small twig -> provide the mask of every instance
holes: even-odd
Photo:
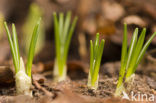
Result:
[[[38,87],[38,89],[43,91],[46,95],[51,97],[55,95],[53,94],[40,85],[36,80],[33,80],[33,84],[34,84],[37,89]]]

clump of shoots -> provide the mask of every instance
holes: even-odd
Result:
[[[122,47],[121,60],[121,66],[119,74],[119,77],[116,90],[115,95],[116,96],[120,96],[123,91],[125,91],[124,84],[125,83],[129,84],[130,86],[130,82],[132,85],[133,80],[134,80],[136,68],[137,68],[143,57],[153,38],[155,37],[156,33],[156,32],[152,34],[152,35],[146,43],[144,44],[145,35],[146,33],[146,29],[144,28],[141,33],[138,39],[138,28],[136,28],[133,34],[130,45],[129,49],[127,51],[127,26],[128,25],[124,24],[124,31]]]
[[[7,34],[8,39],[10,46],[12,56],[13,60],[13,62],[15,70],[15,74],[16,90],[17,94],[27,95],[32,96],[32,92],[30,87],[31,87],[32,82],[31,75],[31,71],[32,65],[35,49],[36,44],[38,36],[39,33],[37,32],[39,31],[40,19],[39,20],[36,25],[34,29],[33,34],[31,40],[31,44],[30,42],[28,57],[27,56],[26,70],[25,67],[22,57],[20,55],[19,51],[19,47],[17,35],[16,29],[14,24],[12,24],[12,37],[10,32],[9,30],[6,22],[4,22],[4,24]]]
[[[27,56],[29,49],[29,47],[32,35],[33,29],[33,28],[36,24],[37,21],[35,20],[38,20],[41,16],[42,18],[42,14],[43,14],[41,9],[36,3],[32,3],[30,6],[29,10],[28,15],[24,24],[22,27],[22,32],[23,34],[21,40],[24,51],[24,52]],[[43,22],[41,20],[39,31],[38,38],[35,51],[35,55],[37,55],[42,49],[44,45],[45,41],[45,30]]]
[[[104,42],[105,42],[104,39],[102,39],[100,45],[99,42],[99,33],[97,33],[95,43],[93,43],[91,39],[90,44],[90,68],[88,78],[88,86],[91,90],[92,89],[96,90],[98,88],[98,84],[99,72],[101,62],[102,54],[103,54]]]
[[[68,12],[66,16],[66,18],[64,18],[64,14],[62,13],[59,14],[59,18],[58,19],[56,13],[54,13],[54,22],[55,38],[56,53],[56,57],[55,60],[53,76],[54,76],[54,81],[58,81],[56,82],[62,81],[66,79],[67,66],[66,64],[68,53],[70,43],[73,32],[76,24],[77,18],[78,17],[75,17],[70,27],[71,16],[71,12]]]

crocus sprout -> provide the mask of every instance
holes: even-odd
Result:
[[[4,24],[6,31],[8,39],[10,46],[12,56],[13,60],[13,62],[15,70],[15,76],[16,88],[17,94],[27,95],[32,96],[32,92],[30,88],[32,83],[31,72],[32,64],[34,56],[35,49],[38,36],[39,32],[40,18],[39,20],[35,26],[32,36],[29,48],[28,56],[27,58],[26,69],[22,58],[21,56],[20,56],[18,40],[17,35],[16,29],[14,24],[12,24],[12,37],[10,32],[9,30],[6,22],[4,22]]]
[[[133,78],[134,80],[135,74],[136,68],[137,68],[143,57],[146,51],[154,37],[155,37],[156,33],[156,32],[152,34],[152,35],[144,45],[144,41],[146,32],[146,29],[144,28],[141,33],[138,39],[138,28],[136,28],[133,34],[130,45],[129,49],[128,50],[127,43],[127,24],[124,24],[124,31],[122,47],[121,60],[121,67],[120,69],[118,82],[115,94],[115,96],[117,96],[121,95],[121,93],[125,90],[124,85],[124,83],[131,84],[128,82],[132,82]]]
[[[88,87],[92,89],[96,89],[95,90],[98,88],[98,84],[99,72],[101,62],[102,54],[103,54],[104,42],[105,42],[104,39],[102,39],[100,45],[99,42],[99,33],[97,33],[95,43],[93,43],[91,39],[90,44],[90,68],[88,78]]]
[[[70,27],[71,17],[71,12],[68,12],[66,16],[66,18],[64,18],[64,14],[62,13],[59,14],[59,18],[58,19],[56,13],[54,13],[54,22],[55,38],[56,52],[56,56],[55,60],[54,69],[53,76],[54,74],[54,81],[62,81],[66,79],[67,66],[66,64],[69,48],[70,43],[73,32],[77,21],[77,17],[75,17]]]

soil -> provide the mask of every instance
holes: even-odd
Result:
[[[104,103],[108,100],[108,103],[114,103],[114,101],[112,100],[119,101],[125,103],[129,102],[129,101],[114,97],[114,93],[116,88],[117,80],[117,75],[114,75],[114,76],[110,78],[110,73],[108,76],[108,72],[104,75],[101,74],[105,74],[101,72],[99,82],[99,86],[97,90],[97,91],[89,89],[87,86],[87,71],[83,68],[82,63],[77,61],[76,65],[76,61],[72,62],[69,62],[68,65],[69,68],[68,75],[69,76],[67,80],[59,83],[56,83],[52,81],[52,77],[51,72],[47,68],[52,68],[53,65],[49,66],[49,62],[48,63],[44,65],[48,65],[48,66],[44,66],[46,71],[45,72],[37,73],[33,75],[33,84],[32,88],[33,94],[33,98],[22,96],[16,96],[15,89],[15,85],[13,82],[12,85],[5,86],[1,86],[0,93],[0,101],[3,103],[18,103],[18,98],[24,98],[20,101],[23,103],[51,103],[51,101],[58,103],[62,99],[67,101],[63,103],[72,103],[73,99],[76,98],[80,98],[79,102],[75,102],[73,103],[80,103],[80,102],[85,103]],[[154,86],[153,86],[156,81],[152,78],[148,76],[140,74],[136,74],[135,79],[130,90],[131,91],[126,91],[127,94],[130,94],[132,90],[135,93],[142,93],[150,95],[151,94],[155,94],[156,92]],[[118,66],[119,62],[115,63],[111,63],[113,66],[113,64]],[[75,73],[74,74],[75,71],[79,71]],[[105,67],[109,67],[107,66],[102,66]],[[107,62],[106,65],[108,65]]]
[[[114,95],[117,83],[117,79],[116,77],[112,78],[110,78],[106,76],[107,77],[103,77],[99,79],[99,86],[97,90],[96,91],[92,90],[91,91],[88,87],[87,89],[86,83],[87,85],[87,80],[86,80],[81,81],[77,82],[84,85],[78,86],[75,91],[78,93],[85,95],[92,96],[94,96],[98,98],[104,98],[113,97]],[[152,87],[151,88],[147,82],[147,78],[150,78],[148,77],[143,77],[139,75],[136,75],[134,82],[130,90],[131,91],[126,91],[127,94],[130,94],[131,92],[132,91],[136,93],[139,91],[140,93],[151,94],[155,91],[153,91],[154,89]]]

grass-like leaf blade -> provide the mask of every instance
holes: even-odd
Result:
[[[18,63],[17,57],[16,59],[16,54],[13,41],[12,42],[12,38],[9,30],[6,22],[4,22],[4,26],[7,33],[7,35],[10,47],[12,56],[13,57],[13,61],[15,68],[15,72],[17,73],[19,69],[18,66],[17,62]]]
[[[120,87],[123,81],[123,78],[125,74],[125,69],[127,68],[125,68],[127,60],[127,25],[125,22],[124,27],[123,39],[122,46],[121,59],[121,66],[119,74],[119,78],[117,86],[117,88]]]
[[[20,59],[19,46],[18,41],[17,34],[15,26],[15,24],[12,24],[12,28],[13,38],[14,49],[16,53],[14,54],[16,54],[16,58],[18,62],[17,61],[18,65],[17,63],[19,69],[20,67]]]
[[[65,14],[61,13],[59,15],[59,34],[60,38],[65,37],[61,34],[63,34],[63,30],[64,26],[63,28],[64,24],[64,15]],[[60,41],[62,46],[63,44],[64,46],[64,41],[63,40]]]
[[[69,38],[66,38],[68,34],[68,32],[70,25],[71,16],[71,12],[67,12],[67,13],[64,24],[64,28],[63,33],[64,33],[63,38],[64,36],[64,41],[67,41],[65,40]]]
[[[136,64],[134,68],[133,73],[134,73],[138,65],[142,59],[146,51],[153,39],[156,35],[156,32],[154,32],[147,42],[146,42],[141,51],[136,62]]]
[[[105,41],[102,39],[99,47],[97,51],[97,55],[96,59],[97,57],[96,61],[95,66],[93,73],[92,82],[94,83],[96,81],[99,74],[100,65],[102,57],[104,45]]]
[[[99,32],[98,34],[97,32],[95,41],[94,46],[94,59],[96,60],[98,53],[97,54],[99,47]]]
[[[128,51],[127,62],[126,67],[126,71],[128,69],[130,62],[131,61],[134,50],[134,49],[136,46],[138,34],[138,28],[136,28],[132,37],[131,43]]]
[[[130,63],[130,65],[127,71],[126,77],[130,77],[128,76],[132,75],[132,72],[136,63],[137,60],[141,50],[142,50],[143,45],[145,37],[146,31],[145,27],[142,31],[137,43],[134,51],[132,55],[132,59]]]
[[[93,52],[93,43],[91,39],[90,42],[90,74],[92,77],[93,71],[93,59],[94,61]]]
[[[64,62],[67,58],[67,54],[69,49],[69,44],[70,46],[71,39],[74,29],[76,25],[77,19],[79,18],[75,17],[69,30],[69,32],[67,36],[67,38],[65,43],[65,47],[64,54],[65,52]]]
[[[26,68],[27,74],[30,78],[31,76],[31,71],[33,59],[35,51],[35,48],[38,36],[39,32],[38,34],[40,24],[40,20],[41,20],[40,18],[34,29],[31,41],[28,55],[27,60]]]
[[[55,37],[55,41],[56,49],[56,53],[57,61],[59,61],[60,57],[60,44],[59,40],[60,42],[59,35],[59,31],[58,24],[59,26],[56,13],[53,14],[54,18],[54,25]]]

